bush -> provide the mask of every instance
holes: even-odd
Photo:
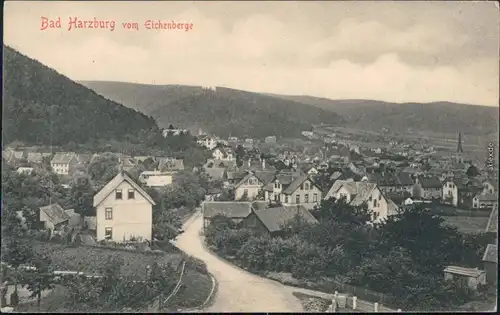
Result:
[[[240,249],[236,254],[236,258],[246,267],[253,271],[263,271],[268,269],[269,263],[268,259],[269,245],[269,238],[263,237],[253,237],[246,241]]]

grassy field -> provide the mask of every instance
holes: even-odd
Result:
[[[164,307],[170,311],[176,311],[179,309],[191,308],[201,306],[208,298],[212,289],[212,281],[210,276],[191,269],[186,269],[185,273],[182,279],[182,284],[177,294],[168,301]]]
[[[480,217],[458,216],[443,216],[445,222],[443,223],[457,228],[460,232],[470,234],[474,234],[484,232],[489,218],[487,217]]]
[[[98,273],[101,266],[111,257],[123,258],[122,274],[136,279],[145,278],[146,274],[146,266],[155,262],[171,264],[175,267],[181,263],[183,259],[182,253],[169,253],[165,255],[150,255],[139,252],[131,252],[101,248],[87,247],[67,247],[63,245],[48,243],[34,242],[34,248],[37,252],[48,254],[57,270],[65,270],[80,271],[90,273]],[[169,301],[167,306],[173,310],[198,307],[206,301],[212,289],[212,281],[210,276],[191,268],[186,265],[181,287],[177,294]],[[55,289],[42,299],[40,312],[74,313],[78,310],[63,308],[68,296],[65,286],[57,285]],[[16,312],[38,312],[36,301],[32,302],[25,303],[16,308]],[[166,297],[172,292],[165,292]],[[84,310],[89,313],[93,310]]]
[[[97,274],[110,257],[122,259],[123,263],[121,271],[124,276],[142,279],[146,277],[146,266],[151,265],[156,262],[165,264],[170,263],[175,269],[181,263],[182,259],[181,254],[176,254],[154,255],[137,252],[131,252],[101,248],[89,247],[68,247],[59,244],[36,242],[34,246],[35,251],[41,254],[48,254],[56,270],[78,271]]]

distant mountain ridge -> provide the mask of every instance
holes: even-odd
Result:
[[[466,134],[478,136],[485,135],[496,135],[498,131],[498,123],[499,107],[463,104],[450,102],[441,102],[419,103],[414,102],[398,103],[370,100],[334,100],[326,98],[307,96],[267,94],[276,97],[291,100],[333,111],[342,116],[350,127],[376,131],[381,131],[384,127],[397,132],[405,132],[410,128],[417,130],[429,130],[437,133],[456,134],[459,130]]]
[[[298,136],[302,130],[311,130],[312,126],[320,123],[337,124],[342,122],[342,118],[335,113],[296,101],[283,99],[256,93],[227,88],[217,87],[215,91],[195,86],[167,85],[150,85],[119,82],[93,81],[82,81],[81,84],[108,98],[154,117],[160,126],[166,128],[171,124],[184,128],[199,129],[221,136],[230,136],[262,138],[266,136],[275,135],[279,137]]]
[[[112,101],[108,100],[89,89],[73,81],[35,60],[28,57],[9,47],[4,45],[3,56],[4,65],[3,116],[2,136],[5,144],[15,140],[31,144],[60,145],[71,143],[84,143],[98,141],[121,140],[140,142],[137,135],[153,130],[158,130],[155,120],[151,117]]]

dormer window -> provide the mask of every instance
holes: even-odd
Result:
[[[122,190],[120,189],[116,189],[115,196],[117,200],[119,199],[123,199],[122,192]]]

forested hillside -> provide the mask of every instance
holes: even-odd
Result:
[[[106,99],[87,88],[69,79],[35,60],[29,58],[9,47],[4,46],[4,76],[3,125],[2,132],[4,143],[16,140],[31,144],[43,144],[60,145],[72,142],[77,143],[110,139],[119,140],[135,140],[141,132],[157,129],[154,119],[127,107]]]
[[[309,130],[313,124],[325,123],[334,124],[341,122],[341,118],[335,113],[297,102],[245,91],[226,88],[217,87],[216,91],[204,90],[200,87],[172,85],[163,86],[113,82],[88,81],[81,83],[102,95],[154,117],[160,126],[166,128],[170,124],[187,128],[200,128],[214,134],[221,136],[255,137],[260,138],[271,135],[282,136],[296,136],[303,130]]]

